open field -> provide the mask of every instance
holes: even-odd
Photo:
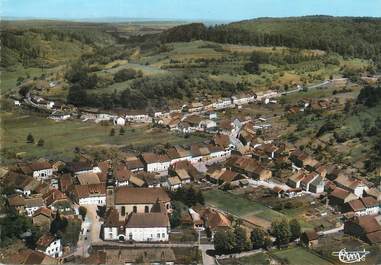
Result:
[[[332,264],[332,263],[312,253],[311,252],[299,247],[292,247],[292,248],[281,250],[277,250],[270,253],[278,258],[279,258],[288,260],[288,264],[299,265],[309,264],[320,265],[328,265]]]
[[[1,71],[0,77],[1,79],[0,84],[0,88],[1,94],[8,94],[12,92],[15,87],[16,89],[17,83],[17,79],[20,77],[26,78],[29,75],[31,78],[40,76],[43,72],[41,68],[26,68],[19,66],[11,71]]]
[[[234,259],[229,259],[219,260],[219,263],[223,265],[246,265],[250,264],[261,265],[268,265],[270,264],[270,260],[269,256],[265,253],[259,253],[251,256]]]
[[[62,159],[73,157],[73,149],[77,146],[84,147],[116,147],[128,145],[138,146],[171,143],[172,144],[182,144],[195,142],[205,140],[198,136],[191,136],[188,138],[173,134],[164,129],[150,129],[145,126],[133,128],[126,128],[124,135],[119,135],[117,128],[115,136],[111,137],[109,134],[112,126],[103,126],[92,122],[86,123],[78,121],[74,121],[56,122],[35,114],[31,115],[26,114],[24,115],[7,112],[1,114],[1,150],[3,154],[3,158],[14,158],[17,153],[26,158],[37,158],[42,157]],[[26,143],[26,138],[29,133],[33,134],[36,143],[41,138],[45,142],[43,147],[38,147],[34,144],[30,144]]]
[[[210,205],[233,214],[242,217],[242,218],[249,217],[252,215],[265,219],[269,221],[273,220],[273,219],[285,216],[265,206],[260,203],[248,200],[242,197],[226,192],[219,190],[210,190],[203,193],[206,203]]]

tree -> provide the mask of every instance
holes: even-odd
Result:
[[[264,247],[267,234],[263,229],[259,228],[254,228],[251,233],[251,241],[254,249],[262,248]]]
[[[26,139],[27,143],[34,143],[34,138],[32,134],[30,133],[28,134]]]
[[[177,205],[174,205],[174,209],[170,217],[170,222],[171,228],[174,228],[180,225],[181,221],[181,208],[176,206]]]
[[[86,208],[82,206],[80,206],[79,209],[79,213],[81,216],[84,221],[87,213],[87,208]]]
[[[115,134],[115,130],[113,127],[110,132],[110,136],[114,136]]]
[[[117,82],[121,82],[136,78],[138,75],[138,73],[133,69],[121,69],[123,70],[119,70],[114,76],[114,81]]]
[[[249,248],[250,248],[250,243],[247,237],[245,229],[244,229],[239,226],[238,226],[234,228],[235,242],[235,246],[234,250],[237,252],[241,252]]]
[[[217,231],[214,236],[214,241],[213,239],[215,250],[219,253],[225,254],[230,253],[234,250],[235,246],[235,234],[231,231]]]
[[[125,131],[123,127],[121,127],[119,131],[119,135],[124,135]]]
[[[68,224],[68,222],[66,218],[61,216],[58,210],[57,211],[55,219],[52,222],[50,228],[50,232],[51,234],[55,234],[59,232],[64,230]]]
[[[37,146],[41,147],[44,146],[44,140],[43,139],[39,139],[37,143]]]
[[[291,231],[290,233],[289,225],[287,219],[283,218],[285,219],[276,220],[272,222],[271,227],[271,232],[272,234],[275,238],[279,248],[282,245],[288,244],[291,236]]]
[[[289,223],[290,231],[291,235],[291,239],[294,240],[300,237],[301,233],[301,227],[299,223],[296,219],[292,219]]]

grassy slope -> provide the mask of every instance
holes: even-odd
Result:
[[[286,258],[289,262],[289,264],[301,265],[304,264],[324,265],[328,265],[333,264],[308,251],[304,249],[299,247],[294,247],[296,248],[291,248],[283,250],[277,250],[271,253],[278,257],[282,258]]]
[[[285,216],[265,206],[258,202],[250,201],[242,197],[235,195],[219,190],[210,190],[203,193],[206,203],[226,211],[231,213],[242,217],[249,216],[254,214],[259,217],[270,221],[276,218]]]
[[[131,145],[138,146],[154,144],[164,144],[166,143],[179,144],[205,140],[196,136],[192,136],[186,139],[182,137],[169,133],[165,130],[151,130],[144,127],[140,127],[133,130],[131,128],[127,129],[125,135],[120,136],[117,129],[116,136],[110,138],[109,133],[112,126],[103,126],[93,123],[85,123],[78,121],[74,121],[56,122],[43,117],[38,116],[22,115],[10,113],[3,113],[0,115],[1,121],[1,139],[0,143],[2,152],[13,153],[23,153],[23,157],[29,158],[50,157],[60,159],[69,158],[73,156],[73,150],[75,146],[86,147],[119,146],[124,145]],[[30,131],[34,137],[36,142],[40,139],[44,139],[45,144],[42,148],[35,145],[26,143],[26,137]]]

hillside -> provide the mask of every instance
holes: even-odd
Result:
[[[266,18],[249,20],[237,22],[225,25],[218,25],[214,27],[208,27],[198,23],[175,27],[163,33],[161,36],[162,41],[168,42],[187,41],[194,39],[200,39],[224,43],[237,43],[260,46],[281,46],[310,49],[317,49],[336,52],[342,55],[347,56],[371,59],[377,63],[379,68],[381,68],[381,19],[376,18],[337,17],[317,16],[310,17],[288,18]]]

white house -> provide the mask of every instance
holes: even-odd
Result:
[[[229,108],[234,108],[235,105],[233,104],[231,99],[229,98],[224,98],[226,99],[222,99],[214,103],[213,104],[213,108],[217,110]]]
[[[36,197],[32,198],[26,198],[25,201],[25,209],[26,213],[30,218],[34,213],[34,212],[38,210],[39,208],[44,207],[44,202],[42,198],[40,197]]]
[[[105,205],[106,203],[106,189],[104,184],[100,183],[100,184],[79,185],[75,185],[73,193],[73,195],[75,199],[79,205]]]
[[[147,172],[163,172],[167,171],[170,165],[171,161],[171,159],[166,155],[160,155],[153,153],[143,153],[141,156],[144,165]]]
[[[211,120],[207,119],[203,120],[199,123],[198,129],[204,131],[209,131],[217,128],[217,125],[216,121]]]
[[[117,125],[121,126],[125,126],[125,119],[121,117],[117,117],[119,118],[114,119],[114,124]]]
[[[38,180],[44,180],[50,178],[53,174],[53,168],[51,164],[47,162],[33,162],[35,163],[31,163],[29,166],[33,173],[33,177],[37,179]]]
[[[155,241],[158,242],[163,241],[168,241],[169,237],[170,225],[168,216],[166,213],[158,212],[152,212],[150,213],[133,213],[130,215],[126,224],[126,239],[131,241],[142,242],[151,242]]]
[[[41,252],[51,257],[57,258],[62,256],[63,252],[62,249],[61,240],[50,234],[44,234],[44,235],[40,237],[36,243],[36,250]]]
[[[54,107],[55,103],[52,101],[51,101],[47,103],[46,106],[47,109],[52,109]]]
[[[14,103],[15,106],[21,106],[21,104],[19,100],[15,100]]]
[[[149,115],[145,114],[139,114],[137,115],[126,115],[125,118],[127,121],[139,123],[150,123],[154,120]]]

